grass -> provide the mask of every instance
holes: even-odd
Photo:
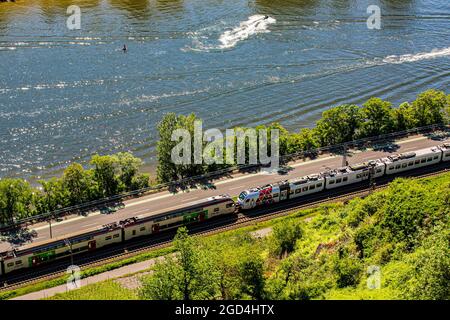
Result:
[[[238,237],[253,231],[271,227],[278,223],[287,219],[297,220],[299,219],[312,218],[304,225],[305,241],[298,241],[297,250],[304,254],[312,253],[320,243],[326,243],[335,240],[340,231],[339,227],[340,215],[345,206],[341,203],[333,203],[331,204],[324,204],[310,209],[294,210],[289,215],[257,223],[240,228],[204,237],[204,242],[212,246],[221,242],[229,242]],[[96,299],[120,299],[122,293],[106,292],[110,290],[123,289],[131,292],[124,291],[124,300],[128,297],[137,298],[133,290],[124,289],[119,284],[102,282],[95,285],[94,284],[83,287],[81,293],[76,293],[77,290],[62,294],[58,294],[57,299],[89,299],[95,296]],[[82,278],[84,278],[107,271],[119,268],[123,266],[147,260],[174,252],[174,248],[170,247],[141,254],[131,258],[98,267],[82,270]],[[395,293],[388,290],[377,291],[357,290],[346,289],[340,290],[330,290],[323,298],[328,299],[379,299],[395,297]],[[66,283],[67,276],[64,276],[53,280],[38,283],[25,287],[0,293],[0,299],[7,299],[52,287]],[[443,184],[448,178],[448,174],[444,174],[437,177],[418,179],[430,188]],[[275,270],[269,267],[269,273]],[[91,288],[97,288],[98,295],[95,295],[96,290]]]
[[[128,289],[124,288],[119,284],[111,279],[107,281],[101,282],[85,286],[79,289],[70,291],[63,293],[57,294],[43,300],[137,300],[138,298],[135,290]]]
[[[89,277],[128,265],[144,261],[168,254],[174,251],[173,246],[165,248],[143,253],[130,258],[96,267],[89,268],[81,271],[81,279]],[[16,289],[0,292],[0,300],[10,299],[30,293],[54,287],[65,284],[68,278],[69,277],[65,275],[54,279],[46,281],[42,281]]]

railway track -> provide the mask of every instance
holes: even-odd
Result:
[[[284,216],[298,210],[312,208],[325,203],[346,201],[358,197],[365,197],[373,191],[385,189],[394,178],[401,177],[409,177],[422,178],[435,176],[448,171],[449,164],[444,163],[436,168],[425,168],[415,173],[406,173],[393,176],[379,178],[375,187],[367,187],[367,183],[351,185],[343,190],[332,190],[303,199],[295,199],[290,201],[279,203],[270,208],[259,208],[245,213],[238,213],[237,217],[223,217],[212,220],[207,223],[191,225],[188,231],[194,236],[202,236],[211,235]],[[126,259],[153,250],[169,247],[176,232],[173,231],[140,239],[112,247],[101,249],[97,252],[89,254],[82,254],[74,257],[74,263],[83,270],[89,268],[96,267]],[[70,263],[70,259],[62,259],[37,270],[32,269],[20,274],[15,274],[0,281],[5,283],[0,292],[12,290],[39,282],[51,280],[63,276]]]

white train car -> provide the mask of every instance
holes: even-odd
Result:
[[[266,205],[279,202],[280,200],[280,185],[276,184],[271,184],[259,187],[258,187],[241,192],[238,198],[238,204],[240,208],[245,210],[254,208],[258,206]],[[283,201],[284,199],[284,195],[287,199],[287,192],[283,194]]]
[[[289,184],[290,188],[289,194],[290,192],[289,198],[291,199],[308,195],[319,192],[324,190],[325,186],[325,178],[318,174],[314,174],[316,175],[311,175],[294,180],[291,180]]]
[[[443,162],[450,161],[450,142],[448,143],[444,143],[444,144],[439,146],[439,147],[443,154],[442,155],[442,160]]]
[[[383,176],[385,173],[385,164],[380,160],[373,160],[365,163],[353,165],[348,166],[325,172],[323,174],[326,180],[325,187],[327,190],[341,187],[347,185],[364,181],[369,179],[370,175],[373,174],[373,177],[376,178]]]
[[[124,232],[124,239],[127,240],[146,235],[157,233],[163,230],[167,230],[191,223],[196,222],[200,222],[217,216],[231,214],[235,213],[235,204],[232,198],[228,195],[220,195],[181,205],[169,211],[154,212],[126,220],[121,222]]]
[[[381,159],[386,165],[386,174],[388,175],[406,171],[439,163],[442,159],[442,150],[438,147],[432,147],[419,150],[415,152],[411,152],[394,155]]]

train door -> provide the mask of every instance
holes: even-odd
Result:
[[[96,241],[94,240],[90,241],[88,243],[88,250],[91,251],[96,249]]]
[[[200,213],[199,216],[199,221],[201,222],[205,220],[205,212],[204,211]]]
[[[5,269],[4,262],[3,258],[0,262],[0,275],[5,275]]]
[[[280,192],[280,201],[286,200],[288,197],[288,190],[284,190]]]
[[[152,227],[152,233],[158,233],[159,231],[159,224],[153,224]]]

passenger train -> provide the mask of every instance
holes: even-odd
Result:
[[[348,166],[311,175],[305,177],[254,188],[241,192],[236,202],[228,195],[221,195],[212,197],[158,212],[152,212],[100,227],[86,230],[41,242],[28,244],[14,250],[0,253],[0,276],[22,269],[33,267],[75,254],[92,251],[110,245],[127,241],[134,238],[153,234],[195,222],[201,222],[219,216],[236,214],[240,210],[246,210],[265,205],[296,198],[303,197],[326,190],[337,188],[367,180],[371,177],[376,178],[422,167],[435,165],[441,162],[450,161],[450,142],[439,146],[401,154],[394,155],[360,164]]]

